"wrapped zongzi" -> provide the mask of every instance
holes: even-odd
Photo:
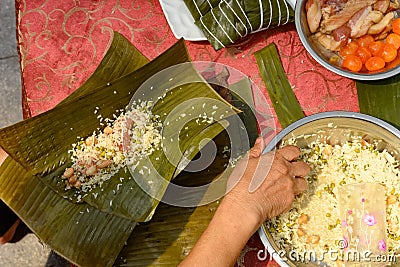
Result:
[[[258,1],[250,0],[215,0],[211,1],[197,0],[184,0],[195,21],[195,24],[199,27],[212,45],[217,50],[234,43],[244,37],[254,32],[283,25],[294,20],[294,13],[292,8],[287,4],[285,0],[262,0]]]

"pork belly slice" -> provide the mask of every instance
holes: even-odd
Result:
[[[374,10],[373,11],[371,6],[369,6],[362,9],[358,12],[351,18],[347,24],[351,29],[351,37],[356,38],[360,37],[367,34],[371,26],[381,21],[383,17],[383,14],[378,11]]]
[[[328,16],[324,16],[321,25],[320,30],[325,33],[329,33],[345,24],[358,12],[362,9],[368,6],[375,4],[378,0],[348,0],[345,4],[343,8],[339,11]]]

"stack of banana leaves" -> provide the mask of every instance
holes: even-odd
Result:
[[[47,246],[78,266],[175,266],[186,256],[210,221],[218,204],[218,196],[203,202],[202,194],[207,195],[207,190],[193,197],[189,194],[178,196],[203,205],[172,206],[162,201],[173,179],[176,185],[190,187],[209,184],[217,179],[224,186],[229,168],[229,157],[225,155],[231,146],[229,131],[237,133],[241,141],[238,154],[244,154],[254,142],[258,132],[253,107],[247,104],[252,88],[243,87],[244,83],[239,86],[242,93],[231,93],[227,102],[211,85],[201,77],[195,68],[187,67],[176,70],[170,67],[190,61],[184,42],[180,40],[168,50],[150,62],[123,36],[115,32],[111,46],[97,69],[87,81],[56,107],[44,113],[0,130],[0,145],[9,155],[0,168],[0,197]],[[125,111],[135,97],[153,103],[151,111],[166,130],[169,123],[173,130],[162,132],[167,141],[162,143],[162,149],[156,150],[144,160],[139,159],[133,170],[122,168],[109,179],[85,191],[78,186],[68,186],[65,172],[73,165],[71,151],[93,133],[105,130],[98,118],[113,118],[118,112]],[[190,173],[185,167],[211,142],[215,143],[216,150],[213,161],[204,169]],[[179,130],[175,120],[190,114],[194,117]],[[155,80],[149,78],[166,68],[171,70]],[[155,87],[164,92],[161,98],[149,93]],[[145,164],[150,164],[154,172],[136,172],[146,168]],[[224,79],[229,75],[225,73],[213,79]],[[246,127],[238,127],[236,120],[240,120]],[[198,124],[199,116],[208,117]]]
[[[202,31],[215,50],[217,50],[234,43],[240,40],[251,33],[285,24],[294,21],[294,10],[289,6],[285,0],[262,0],[258,1],[250,0],[184,0],[186,5],[194,18],[195,23]]]

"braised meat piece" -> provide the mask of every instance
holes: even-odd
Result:
[[[320,25],[320,31],[325,33],[329,33],[338,28],[344,25],[358,12],[362,9],[368,6],[375,4],[378,0],[348,0],[343,6],[343,1],[338,1],[340,0],[334,1],[330,4],[340,2],[342,3],[335,5],[329,5],[330,1],[325,2],[322,8],[322,13],[323,18]]]

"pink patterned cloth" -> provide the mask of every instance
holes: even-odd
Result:
[[[116,0],[79,0],[44,0],[26,1],[16,0],[19,51],[21,59],[24,113],[25,117],[34,116],[52,108],[74,91],[91,75],[102,59],[111,41],[112,31],[118,31],[128,39],[149,59],[153,59],[177,41],[171,32],[158,1],[154,0],[138,0],[134,1]],[[212,61],[225,64],[237,69],[251,78],[260,89],[267,99],[269,99],[259,73],[253,53],[273,42],[278,46],[284,68],[300,103],[307,115],[319,112],[335,110],[359,111],[354,81],[337,75],[327,70],[313,60],[302,45],[295,30],[295,25],[291,24],[274,29],[259,32],[230,47],[216,51],[206,42],[187,42],[188,50],[193,61]],[[275,262],[257,260],[257,253],[264,248],[256,233],[248,243],[238,261],[237,266],[276,266]],[[263,103],[257,103],[258,107],[262,108]]]

